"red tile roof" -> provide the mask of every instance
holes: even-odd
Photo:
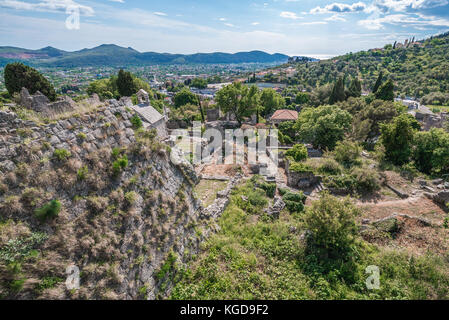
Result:
[[[298,112],[293,110],[283,109],[276,111],[271,118],[271,120],[275,120],[296,121],[298,118]]]

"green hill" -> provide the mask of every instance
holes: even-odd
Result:
[[[270,63],[277,62],[282,63],[287,61],[289,57],[282,54],[269,54],[261,51],[241,52],[233,54],[217,52],[215,53],[200,53],[187,55],[150,52],[141,53],[131,48],[126,48],[111,44],[104,44],[97,47],[73,52],[68,52],[49,47],[38,50],[30,50],[12,47],[0,47],[0,64],[5,64],[12,61],[21,61],[34,66],[52,67],[115,66],[142,65],[165,64],[176,64],[183,63],[192,64],[196,63],[200,64],[207,63],[215,64],[222,63]]]
[[[341,75],[357,76],[363,80],[363,89],[370,92],[381,70],[386,78],[390,78],[395,82],[397,94],[417,97],[421,97],[432,92],[449,92],[449,32],[425,40],[414,42],[405,46],[401,44],[387,45],[383,48],[375,49],[348,54],[327,60],[297,65],[298,75],[290,80],[290,84],[299,84],[311,88],[333,82]],[[349,83],[350,77],[345,79]]]

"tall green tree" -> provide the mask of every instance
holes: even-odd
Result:
[[[329,99],[329,104],[334,104],[337,102],[345,101],[346,97],[345,90],[344,82],[344,78],[343,77],[339,77],[335,83],[333,87],[331,95]]]
[[[386,159],[397,165],[402,165],[409,161],[412,151],[412,145],[415,132],[421,127],[414,117],[408,114],[401,114],[390,123],[381,125],[381,138],[380,140],[385,149],[385,153]]]
[[[353,78],[350,84],[348,91],[348,96],[358,98],[356,97],[360,97],[362,93],[362,89],[360,80],[356,77],[354,78]]]
[[[417,169],[428,174],[432,173],[437,174],[449,173],[449,134],[442,129],[433,128],[427,132],[417,132],[414,137],[413,142],[413,147],[412,158],[415,162]]]
[[[352,117],[350,113],[335,106],[326,105],[315,108],[306,108],[300,113],[297,121],[294,127],[296,129],[300,142],[312,143],[316,148],[333,150],[337,142],[343,139],[345,134],[348,133],[351,127]]]
[[[203,89],[207,88],[207,80],[200,78],[194,78],[189,85],[192,87],[199,89]]]
[[[373,88],[372,92],[375,93],[377,92],[382,83],[383,77],[383,73],[381,70],[380,72]]]
[[[129,97],[136,93],[138,90],[134,80],[133,75],[129,72],[125,71],[121,69],[118,74],[117,80],[116,85],[117,83],[117,89],[120,96],[125,96]]]
[[[259,103],[259,91],[256,86],[250,86],[252,87],[245,86],[237,82],[226,86],[217,92],[215,100],[216,100],[217,104],[224,113],[229,112],[234,115],[237,121],[241,124],[244,118],[253,114],[257,112],[258,107]]]
[[[392,80],[390,78],[388,81],[383,84],[375,94],[376,98],[381,100],[388,101],[394,101],[394,84]]]
[[[273,89],[271,88],[264,88],[260,94],[261,114],[264,118],[265,117],[275,112],[276,110],[280,109],[285,106],[285,99],[278,93]]]
[[[176,108],[180,108],[180,107],[188,104],[199,105],[198,97],[187,88],[183,88],[183,89],[175,94],[174,99],[174,103]]]
[[[11,96],[15,93],[19,93],[24,86],[28,90],[31,95],[39,91],[52,101],[56,100],[56,93],[54,88],[52,84],[40,73],[35,69],[20,63],[7,64],[4,70],[4,74],[5,84],[6,88]]]

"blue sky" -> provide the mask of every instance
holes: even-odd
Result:
[[[254,50],[262,50],[272,53],[277,52],[293,55],[303,55],[325,57],[377,47],[415,36],[419,39],[449,30],[449,0],[336,0],[267,0],[263,1],[249,0],[145,0],[0,0],[0,44],[35,49],[50,45],[65,50],[76,50],[93,47],[105,43],[112,43],[142,51],[181,53],[210,52],[232,52]],[[76,30],[66,28],[67,9],[77,8],[80,13],[80,27]]]

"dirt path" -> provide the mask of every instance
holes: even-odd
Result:
[[[445,211],[431,200],[421,194],[418,194],[407,199],[372,202],[364,202],[358,201],[357,204],[363,211],[363,218],[374,219],[382,219],[395,213],[406,214],[423,218],[437,224],[442,224],[446,215]]]

